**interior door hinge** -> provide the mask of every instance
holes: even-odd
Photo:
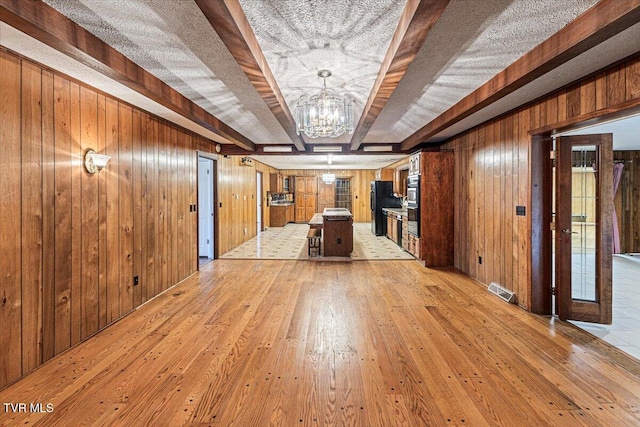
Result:
[[[551,151],[550,152],[550,159],[552,160],[556,159],[556,152],[557,151],[553,150]]]
[[[551,295],[557,295],[556,291],[556,287],[551,287]]]

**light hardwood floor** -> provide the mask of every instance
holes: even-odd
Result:
[[[489,294],[482,286],[456,271],[427,269],[414,262],[383,261],[348,263],[331,262],[219,260],[206,264],[201,271],[102,332],[56,358],[22,380],[0,392],[0,403],[52,403],[52,413],[13,413],[0,406],[0,424],[47,426],[115,425],[129,426],[232,425],[242,426],[293,425],[425,426],[430,425],[507,426],[640,425],[640,362],[569,324],[532,315]]]

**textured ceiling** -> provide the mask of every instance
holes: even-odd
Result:
[[[156,0],[44,0],[49,4],[228,125],[257,144],[291,144],[288,136],[194,1]],[[398,143],[428,123],[593,5],[597,0],[451,0],[366,137],[364,143]],[[287,103],[290,107],[301,94],[318,92],[322,82],[316,75],[318,69],[329,68],[335,74],[328,82],[329,88],[355,97],[358,117],[365,105],[407,0],[239,0]],[[434,136],[431,140],[441,140],[542,95],[639,50],[640,28],[638,24]],[[153,102],[79,63],[1,23],[0,43],[38,61],[215,140],[226,142],[211,132]],[[305,161],[314,167],[318,156],[298,156],[294,164],[285,161],[286,167],[304,167]],[[354,163],[362,167],[370,157],[359,155]],[[329,142],[349,142],[350,135]],[[272,159],[286,156],[263,156]]]
[[[0,44],[5,47],[26,57],[34,60],[71,77],[153,114],[170,121],[214,141],[229,145],[231,142],[209,130],[126,86],[79,62],[71,59],[66,55],[4,23],[0,21]]]
[[[624,31],[610,38],[521,88],[511,93],[483,109],[471,115],[430,138],[429,142],[436,142],[443,141],[490,119],[513,109],[573,82],[579,78],[593,73],[609,65],[636,53],[640,48],[640,22]]]
[[[191,1],[159,0],[44,0],[50,5],[110,45],[137,64],[246,137],[260,144],[289,141],[287,135],[195,3]]]
[[[355,99],[354,112],[357,121],[363,110],[407,0],[352,0],[330,1],[239,0],[276,80],[292,112],[296,101],[302,94],[314,94],[320,91],[323,80],[316,76],[319,69],[330,69],[334,75],[326,81],[328,88],[339,93],[347,93]],[[349,143],[351,135],[343,135],[342,137],[330,139],[331,143]],[[307,139],[307,142],[320,143],[324,141]]]
[[[484,0],[480,1],[452,0],[430,33],[421,49],[381,114],[373,125],[364,142],[395,142],[402,141],[466,96],[595,4],[598,0]]]

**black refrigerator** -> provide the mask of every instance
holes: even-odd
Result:
[[[387,218],[383,213],[382,208],[395,207],[402,207],[402,199],[393,196],[393,181],[372,181],[371,184],[370,203],[372,220],[371,228],[373,233],[379,236],[386,235],[387,231]]]

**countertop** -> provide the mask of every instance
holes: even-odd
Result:
[[[271,202],[270,206],[273,207],[285,207],[294,205],[294,202],[279,202],[277,203]]]
[[[407,209],[405,208],[382,208],[383,212],[389,212],[397,214],[403,216],[407,216]]]
[[[322,214],[323,217],[351,217],[353,216],[351,212],[347,209],[345,208],[325,208]]]

